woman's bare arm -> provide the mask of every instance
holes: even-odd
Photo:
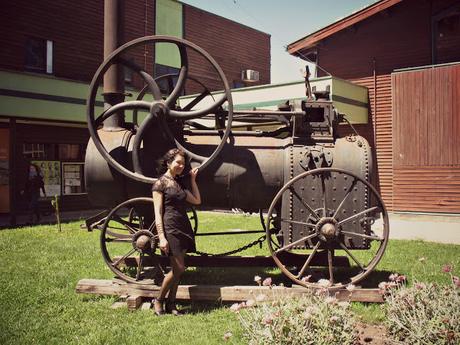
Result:
[[[193,205],[200,205],[201,203],[201,197],[200,192],[198,186],[196,182],[196,177],[198,173],[198,168],[193,168],[190,173],[191,179],[191,191],[186,190],[186,201],[189,203]]]
[[[154,210],[155,222],[157,231],[159,238],[159,246],[161,250],[167,254],[169,251],[169,245],[167,241],[164,233],[163,222],[163,193],[157,191],[153,191],[152,194],[154,205]]]

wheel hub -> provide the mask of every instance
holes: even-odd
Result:
[[[331,217],[324,217],[320,219],[316,225],[316,231],[320,240],[327,242],[331,241],[337,238],[340,232],[335,219]]]
[[[140,252],[144,252],[151,249],[154,249],[155,245],[155,240],[154,236],[150,231],[146,230],[140,230],[133,235],[132,242],[133,248]]]

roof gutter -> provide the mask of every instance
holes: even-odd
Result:
[[[298,54],[300,50],[312,48],[322,40],[332,35],[357,23],[403,1],[404,0],[381,0],[359,11],[352,14],[329,25],[315,32],[288,45],[287,50],[289,54],[294,55]]]

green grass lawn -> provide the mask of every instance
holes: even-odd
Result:
[[[242,344],[242,330],[236,317],[227,307],[219,303],[205,304],[201,303],[183,304],[188,314],[179,318],[171,316],[157,317],[150,311],[129,312],[125,309],[110,309],[116,298],[101,296],[75,294],[75,285],[82,278],[111,279],[113,275],[103,262],[99,247],[99,231],[91,232],[80,229],[80,221],[62,225],[62,232],[58,232],[56,226],[34,226],[0,231],[0,344],[189,344],[221,344],[223,333],[230,331],[234,335],[227,343]],[[459,246],[429,243],[420,241],[390,241],[385,255],[377,270],[369,280],[371,285],[387,277],[390,272],[405,274],[410,282],[416,281],[447,283],[447,276],[440,271],[443,264],[452,264],[457,275],[460,265]],[[255,274],[265,277],[270,275],[277,284],[287,281],[276,270],[259,268],[236,268],[228,269],[192,268],[187,270],[182,282],[186,284],[197,283],[252,285]],[[261,229],[258,217],[250,217],[199,212],[200,232],[211,231],[218,229]],[[259,233],[226,237],[197,237],[197,249],[213,253],[234,249],[259,237]],[[376,323],[382,316],[379,306],[354,303],[354,310],[366,320]],[[257,245],[242,254],[246,255],[269,255],[265,244],[261,249]]]

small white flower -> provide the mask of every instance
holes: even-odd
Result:
[[[329,296],[325,298],[325,302],[328,304],[334,304],[338,301],[337,300],[335,297]]]
[[[268,325],[273,323],[273,319],[272,315],[267,315],[263,318],[262,322],[263,324]]]
[[[247,308],[248,306],[249,308],[254,306],[256,304],[254,300],[252,299],[248,299],[245,304]]]
[[[319,309],[315,306],[308,306],[305,310],[305,312],[304,313],[309,315],[313,315],[317,313],[318,313]]]
[[[239,312],[240,308],[241,310],[241,305],[238,303],[234,303],[230,308],[230,310],[236,313]]]
[[[260,276],[256,275],[254,278],[254,280],[257,284],[261,285],[262,279]]]
[[[347,308],[350,306],[350,303],[345,301],[340,301],[342,302],[338,302],[338,304],[340,307]]]
[[[417,284],[416,282],[414,286],[417,290],[421,290],[426,288],[426,284],[417,282]]]
[[[272,284],[272,279],[273,278],[269,277],[265,279],[262,283],[263,286],[271,286]]]
[[[330,321],[333,323],[335,323],[339,321],[339,317],[334,315],[330,317]]]
[[[390,281],[395,281],[398,277],[399,275],[396,273],[394,273],[390,275],[389,278]]]
[[[232,336],[232,333],[230,332],[226,332],[223,336],[223,340],[225,341],[229,340]]]
[[[313,275],[308,275],[304,277],[300,280],[304,282],[309,282],[312,276]]]
[[[352,284],[350,284],[346,286],[346,290],[350,292],[354,291],[356,288],[356,286]]]
[[[319,286],[324,287],[329,287],[331,286],[331,282],[329,280],[325,279],[319,279],[321,280],[317,280],[319,281],[317,282]]]
[[[386,282],[381,282],[378,284],[378,288],[381,290],[386,290],[388,283]]]

